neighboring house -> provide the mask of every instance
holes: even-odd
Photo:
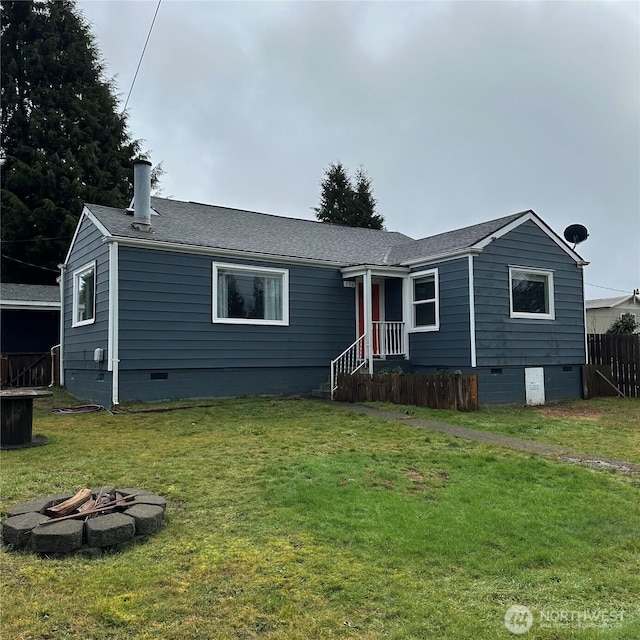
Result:
[[[194,203],[149,197],[149,165],[139,161],[135,166],[134,212],[86,204],[62,269],[64,331],[62,338],[61,374],[63,383],[73,395],[106,405],[123,401],[258,394],[307,394],[329,378],[330,362],[343,352],[368,372],[383,365],[415,372],[460,371],[478,374],[480,403],[523,403],[581,396],[581,366],[585,361],[583,260],[531,210],[416,241],[400,233],[347,227]]]
[[[1,339],[1,354],[18,353],[45,353],[60,342],[60,290],[58,286],[32,285],[2,283],[0,287]]]
[[[586,321],[587,333],[600,334],[606,333],[613,323],[621,318],[621,316],[628,313],[633,315],[636,320],[640,322],[640,293],[637,289],[631,294],[608,298],[586,300]]]

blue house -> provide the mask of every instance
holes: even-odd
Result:
[[[90,204],[85,205],[61,273],[63,327],[61,367],[62,382],[73,395],[109,406],[123,401],[258,394],[307,394],[340,371],[372,372],[382,366],[416,372],[459,371],[478,374],[480,403],[537,403],[581,396],[581,365],[585,363],[585,331],[582,258],[531,210],[418,240],[399,233],[341,226],[149,196],[149,164],[139,160],[135,166],[134,209],[122,210]]]

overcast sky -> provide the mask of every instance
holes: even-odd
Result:
[[[560,236],[569,223],[584,223],[591,236],[575,249],[590,263],[585,272],[587,298],[611,297],[640,286],[640,4],[636,2],[228,2],[163,0],[128,106],[130,134],[167,170],[161,184],[164,196],[313,220],[324,169],[338,159],[353,173],[361,164],[368,171],[386,228],[419,238],[533,208]],[[124,105],[158,2],[89,0],[77,2],[87,18]]]

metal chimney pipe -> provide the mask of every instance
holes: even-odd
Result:
[[[151,231],[151,207],[150,203],[151,183],[151,169],[152,163],[145,159],[137,159],[133,161],[134,173],[134,219],[132,226],[138,230],[147,231]]]

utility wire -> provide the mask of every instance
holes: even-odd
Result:
[[[129,92],[122,111],[123,115],[126,110],[131,95],[145,54],[146,50],[156,19],[162,0],[158,0],[158,2],[150,28],[142,51],[140,57]]]
[[[124,116],[130,98],[132,94],[141,65],[148,45],[159,10],[162,0],[158,0],[155,12],[141,53],[133,79],[124,105],[120,115]],[[108,153],[96,188],[99,189],[105,176],[105,172],[114,149],[110,149]]]
[[[613,291],[624,293],[628,293],[630,292],[626,290],[622,290],[615,288],[608,287],[591,283],[585,282],[587,285],[595,287]]]
[[[72,236],[64,236],[62,237],[42,237],[26,239],[22,239],[2,240],[0,241],[2,244],[28,242],[33,242],[45,240],[66,240],[72,238]]]
[[[45,267],[14,258],[3,254],[2,259],[13,261],[24,265],[49,271],[56,273],[60,273],[58,270]]]

